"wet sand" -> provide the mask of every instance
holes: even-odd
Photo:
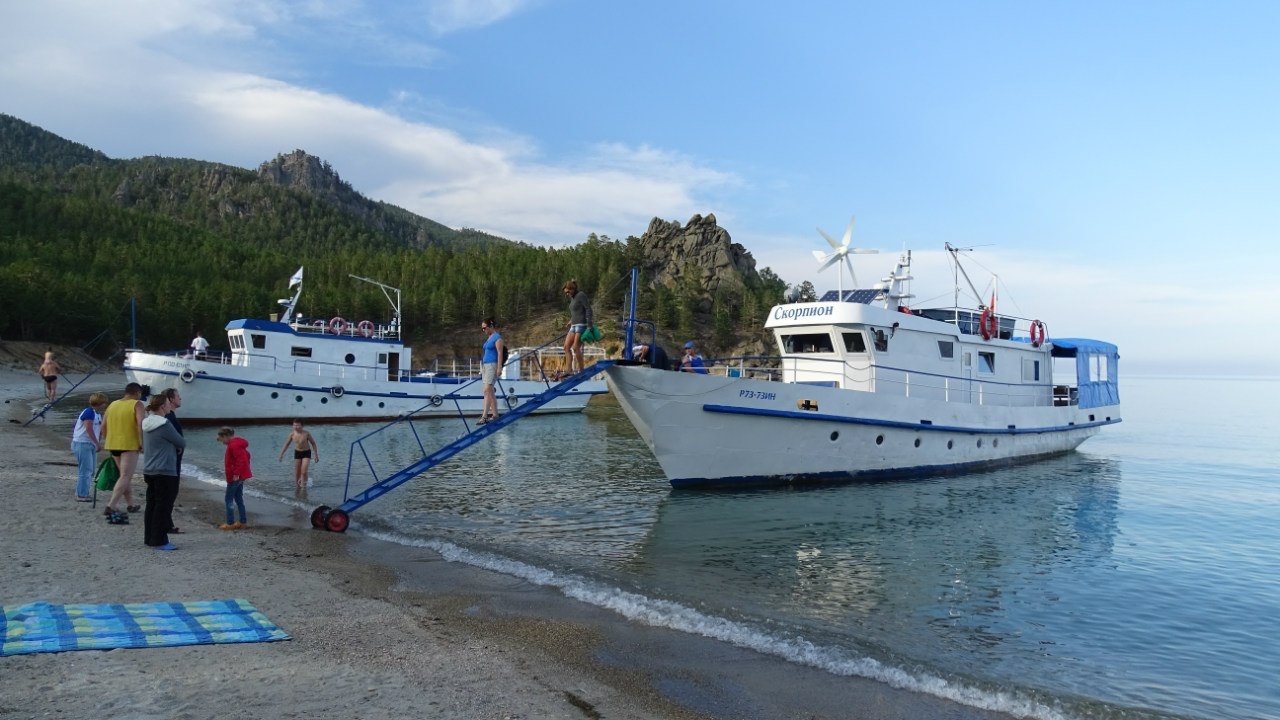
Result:
[[[163,553],[144,546],[141,513],[129,525],[109,526],[102,515],[103,493],[95,505],[74,502],[75,466],[69,447],[70,428],[41,420],[22,428],[40,396],[40,378],[21,369],[0,371],[0,396],[5,401],[0,476],[8,510],[0,542],[5,581],[0,586],[2,604],[168,602],[246,598],[293,638],[282,642],[33,654],[0,658],[0,717],[240,718],[331,717],[380,718],[962,718],[1007,718],[861,678],[840,677],[705,638],[640,624],[526,581],[443,559],[431,550],[395,545],[352,532],[337,534],[313,530],[305,513],[255,497],[249,499],[250,529],[232,532],[217,530],[224,512],[219,488],[184,481],[174,518],[185,533],[170,538],[180,549]],[[125,384],[122,374],[93,376],[78,392],[101,388],[114,400]],[[136,502],[141,502],[141,475],[136,476]]]

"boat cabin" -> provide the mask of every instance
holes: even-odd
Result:
[[[243,319],[230,322],[226,327],[231,354],[230,364],[279,373],[295,373],[314,378],[377,380],[398,380],[411,369],[411,348],[404,346],[399,337],[398,326],[375,325],[368,321],[348,324],[340,318],[310,322],[299,319],[295,322],[288,323],[271,320]]]

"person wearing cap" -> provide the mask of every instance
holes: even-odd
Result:
[[[690,372],[702,374],[708,373],[701,356],[697,350],[696,344],[691,340],[685,343],[683,356],[680,363],[680,370],[684,372]]]

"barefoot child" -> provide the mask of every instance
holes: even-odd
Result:
[[[291,442],[294,446],[295,485],[299,488],[306,488],[309,464],[313,461],[318,462],[318,447],[311,433],[303,428],[303,421],[295,418],[292,425],[292,430],[282,448],[279,458],[281,462]]]
[[[248,528],[247,519],[243,496],[244,481],[252,477],[247,439],[236,437],[233,427],[221,427],[217,434],[217,440],[226,446],[224,461],[227,487],[225,495],[226,515],[226,523],[218,527],[223,530],[234,530]],[[240,522],[234,522],[233,503],[238,509]]]

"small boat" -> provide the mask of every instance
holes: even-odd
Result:
[[[706,372],[672,372],[625,359],[605,370],[610,389],[674,486],[729,486],[912,477],[976,471],[1068,453],[1105,426],[1120,423],[1117,346],[1100,340],[1049,337],[1045,322],[997,313],[995,291],[990,302],[960,308],[958,289],[953,307],[910,308],[911,254],[904,250],[888,278],[870,288],[834,291],[813,302],[788,301],[773,307],[767,321],[781,355],[710,361]],[[825,265],[848,262],[848,232],[842,246],[827,237],[835,252],[820,256]],[[959,249],[946,245],[950,258],[976,298],[982,298],[960,264]]]
[[[446,368],[414,369],[411,348],[403,343],[399,290],[367,278],[351,277],[380,286],[393,307],[393,320],[385,324],[365,320],[350,322],[340,317],[308,320],[294,314],[302,290],[301,269],[291,278],[292,298],[279,300],[284,309],[282,318],[232,320],[226,327],[229,351],[196,353],[190,350],[165,354],[128,350],[124,364],[126,378],[157,390],[176,386],[184,399],[180,414],[184,423],[251,423],[286,422],[298,417],[310,422],[347,422],[387,420],[410,415],[414,417],[480,416],[483,403],[479,361],[457,362]],[[516,407],[523,400],[548,389],[564,366],[563,348],[544,346],[512,349],[500,369],[497,387],[500,411]],[[604,380],[592,378],[538,409],[538,413],[582,412],[591,396],[608,392]],[[589,346],[584,351],[588,363],[605,355],[602,348]]]

